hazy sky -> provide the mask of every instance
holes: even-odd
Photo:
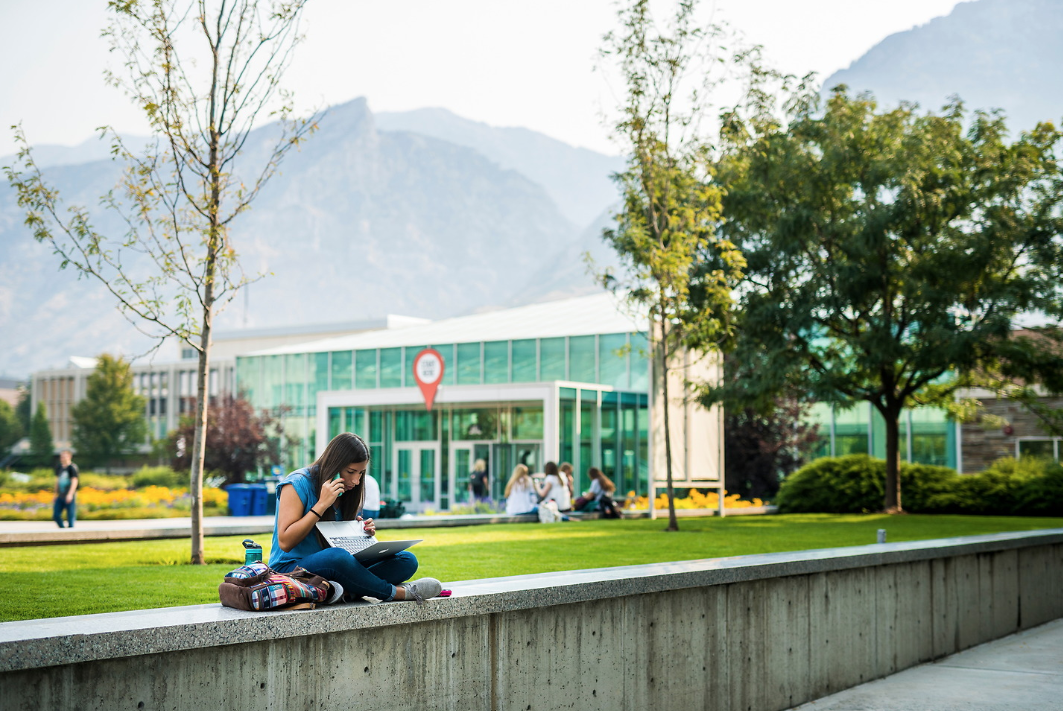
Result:
[[[601,36],[614,25],[615,7],[612,0],[406,0],[399,2],[356,0],[311,0],[306,16],[306,40],[286,81],[304,105],[332,104],[365,95],[375,112],[437,106],[492,125],[529,127],[573,144],[614,153],[600,119],[602,107],[615,103],[608,85],[592,68]],[[75,144],[87,139],[98,125],[111,124],[124,133],[146,133],[141,118],[123,95],[103,84],[102,71],[111,59],[99,34],[106,20],[106,0],[0,0],[0,155],[12,152],[7,126],[21,121],[31,142]],[[781,69],[798,74],[815,71],[823,77],[845,67],[886,36],[950,12],[957,0],[707,0],[715,19],[728,21],[751,41],[764,45],[769,59]]]

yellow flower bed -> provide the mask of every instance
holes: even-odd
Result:
[[[77,489],[76,496],[79,510],[90,511],[101,511],[111,509],[150,508],[169,508],[188,511],[191,507],[191,498],[186,488],[171,488],[153,485],[137,489],[104,490],[91,487],[81,487]],[[54,490],[41,490],[36,492],[0,492],[0,512],[14,510],[22,511],[53,506]],[[203,488],[204,507],[214,508],[227,506],[227,493],[220,488]]]
[[[690,491],[687,497],[675,499],[675,509],[718,509],[719,495],[714,491],[703,494],[695,489]],[[724,505],[725,509],[759,507],[764,505],[760,498],[755,498],[751,501],[741,500],[738,494],[727,495],[725,490]],[[647,496],[636,496],[635,491],[629,491],[627,499],[629,509],[648,509],[650,504]],[[668,499],[666,494],[660,493],[655,500],[655,509],[668,509]]]

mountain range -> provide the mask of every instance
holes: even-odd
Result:
[[[600,239],[618,196],[610,175],[623,167],[623,159],[571,146],[525,128],[497,128],[439,109],[373,114],[364,98],[329,108],[316,134],[288,158],[251,210],[234,223],[232,238],[247,273],[269,273],[219,317],[220,329],[350,321],[391,313],[438,318],[584,293],[595,289],[582,257],[589,251],[598,269],[616,260]],[[958,3],[950,14],[886,38],[850,66],[826,79],[824,91],[842,82],[855,91],[872,91],[885,106],[905,99],[934,110],[957,94],[972,108],[1003,108],[1015,129],[1063,117],[1063,3],[1059,0],[977,0]],[[60,259],[31,238],[8,185],[0,186],[0,373],[24,376],[35,370],[64,365],[69,355],[94,355],[105,351],[137,354],[149,343],[115,311],[113,299],[100,285],[59,269]],[[86,205],[101,230],[120,234],[121,223],[97,207],[99,199],[120,177],[104,142],[93,138],[75,147],[37,146],[35,155],[68,204]],[[248,141],[247,163],[261,162],[276,128],[265,125]]]
[[[493,127],[462,118],[442,109],[374,115],[363,98],[330,108],[319,122],[319,130],[283,163],[281,173],[271,181],[250,210],[236,221],[231,235],[246,273],[268,273],[219,317],[219,329],[351,321],[393,313],[435,318],[589,292],[595,288],[579,256],[588,249],[609,260],[601,245],[600,226],[617,196],[609,175],[622,167],[622,159],[571,146],[526,129]],[[149,345],[114,309],[112,298],[97,284],[57,270],[60,259],[30,237],[9,187],[0,186],[0,328],[5,346],[0,352],[0,372],[20,374],[63,365],[69,355],[94,355],[102,351],[141,352]],[[93,140],[67,150],[50,145],[40,152],[47,178],[57,186],[68,203],[88,206],[102,233],[122,229],[115,216],[93,207],[119,176],[119,166],[105,159],[107,144]],[[267,125],[253,134],[243,157],[246,166],[261,163],[276,128]]]
[[[958,3],[949,15],[937,18],[923,25],[887,37],[844,70],[832,74],[824,83],[825,90],[844,83],[857,92],[871,91],[883,105],[895,105],[901,100],[918,103],[922,108],[937,111],[955,95],[960,97],[970,109],[1003,109],[1012,130],[1030,129],[1041,121],[1053,121],[1058,127],[1063,116],[1063,11],[1061,0],[981,0]]]

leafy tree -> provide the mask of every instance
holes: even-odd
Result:
[[[141,330],[159,340],[176,336],[198,352],[196,427],[191,456],[192,563],[203,564],[202,481],[208,403],[207,390],[214,318],[250,280],[241,270],[230,231],[236,218],[250,207],[283,159],[315,126],[313,119],[293,120],[291,96],[280,88],[280,80],[291,61],[305,0],[110,0],[111,22],[104,32],[126,75],[107,73],[107,78],[145,112],[154,136],[144,152],[134,154],[113,130],[103,130],[112,139],[112,153],[127,166],[119,189],[106,195],[101,204],[121,215],[126,228],[107,236],[96,231],[85,208],[63,209],[57,191],[46,183],[20,128],[15,135],[21,146],[16,167],[5,169],[36,239],[51,245],[62,264],[101,282],[116,299],[123,314]],[[279,119],[276,129],[249,144],[252,131],[266,115]],[[240,159],[245,147],[252,148],[253,160]]]
[[[726,187],[723,232],[744,250],[749,264],[742,288],[735,362],[741,365],[738,378],[708,390],[708,400],[764,408],[780,390],[795,388],[813,398],[846,406],[861,400],[870,402],[886,421],[885,511],[901,512],[898,419],[903,408],[924,405],[954,407],[954,393],[1002,356],[1016,315],[1037,311],[1060,315],[1060,244],[1063,192],[1057,154],[1062,134],[1047,123],[1008,142],[1004,119],[996,114],[968,114],[957,100],[940,114],[920,112],[911,104],[882,112],[870,96],[851,97],[839,86],[822,107],[816,93],[794,92],[781,109],[762,92],[756,102],[729,115],[724,132],[726,151],[717,164],[719,179]]]
[[[229,483],[243,481],[247,472],[281,462],[281,445],[286,439],[280,420],[271,416],[265,409],[257,416],[247,399],[228,396],[210,410],[207,429],[204,468],[208,471],[225,473]],[[194,422],[189,418],[183,418],[179,427],[169,434],[167,441],[173,468],[179,469],[188,465],[191,453],[188,443],[194,440]]]
[[[6,400],[0,400],[0,455],[5,454],[10,448],[13,445],[21,439],[24,431],[15,409]]]
[[[146,400],[134,392],[133,375],[127,362],[122,358],[104,354],[99,357],[95,371],[86,379],[86,396],[72,407],[71,414],[73,424],[72,445],[82,463],[88,467],[104,465],[108,467],[111,461],[136,451],[146,440],[148,432],[144,415]]]
[[[795,397],[780,397],[773,408],[766,413],[750,408],[738,409],[728,413],[725,422],[725,458],[726,488],[730,493],[739,495],[744,499],[756,498],[769,499],[776,495],[782,478],[801,467],[805,453],[818,439],[817,426],[802,422],[808,406]]]
[[[55,454],[55,449],[45,404],[41,402],[32,418],[29,434],[29,457],[33,466],[44,467],[51,465]]]
[[[29,432],[31,424],[32,394],[32,379],[26,385],[19,388],[18,393],[18,400],[15,409],[19,422],[23,432]]]
[[[663,428],[670,531],[679,530],[675,512],[670,414],[675,394],[669,392],[670,374],[679,368],[676,357],[686,349],[709,351],[727,340],[730,334],[731,287],[743,268],[742,255],[713,229],[720,217],[721,191],[712,183],[707,148],[697,129],[697,120],[704,108],[703,93],[709,88],[704,71],[712,59],[707,53],[715,30],[696,27],[697,2],[690,0],[679,2],[669,24],[662,29],[655,24],[648,0],[636,0],[618,10],[620,29],[606,36],[602,55],[616,62],[626,90],[612,134],[628,156],[626,168],[615,176],[623,201],[614,229],[605,230],[604,240],[616,250],[625,272],[620,279],[610,273],[603,276],[606,285],[624,288],[636,308],[649,316],[648,339],[655,381],[663,391]],[[713,266],[705,269],[704,262],[711,259]]]
[[[1063,333],[1056,327],[1026,328],[999,345],[996,359],[974,375],[973,384],[979,388],[993,391],[997,397],[1008,399],[1019,404],[1036,417],[1042,430],[1051,436],[1063,436],[1063,409],[1053,407],[1045,398],[1063,396]],[[989,421],[985,424],[997,424]]]

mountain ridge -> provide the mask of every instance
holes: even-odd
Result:
[[[1063,45],[1058,38],[1063,35],[1063,4],[1054,0],[978,0],[956,4],[951,13],[882,40],[852,64],[828,77],[823,85],[825,92],[842,83],[855,92],[871,91],[882,105],[892,106],[903,100],[918,103],[922,108],[937,111],[957,94],[969,109],[1003,109],[1013,130],[1028,130],[1041,121],[1060,122],[1063,115]]]
[[[268,327],[285,323],[349,321],[393,312],[439,319],[518,301],[527,275],[547,269],[580,233],[580,227],[564,215],[545,186],[473,148],[412,131],[379,129],[365,99],[358,99],[331,108],[321,121],[319,132],[289,156],[248,213],[237,220],[232,235],[246,273],[273,272],[272,276],[249,287],[247,319],[243,314],[244,299],[218,317],[217,328]],[[0,188],[0,331],[11,346],[0,353],[0,371],[20,373],[65,365],[68,355],[94,355],[106,351],[134,354],[146,350],[146,341],[115,311],[113,299],[100,285],[58,270],[58,259],[28,234],[10,188]],[[48,167],[45,176],[59,188],[66,203],[86,205],[101,230],[115,232],[121,223],[97,206],[98,198],[118,181],[120,166],[108,160]],[[260,127],[248,140],[241,172],[250,175],[265,160],[276,126]],[[597,166],[600,159],[585,160],[572,148],[573,164],[586,182],[608,181]],[[511,166],[535,162],[520,156],[520,146],[509,148]],[[599,214],[609,202],[582,208]],[[564,152],[563,144],[555,141],[552,150]]]

